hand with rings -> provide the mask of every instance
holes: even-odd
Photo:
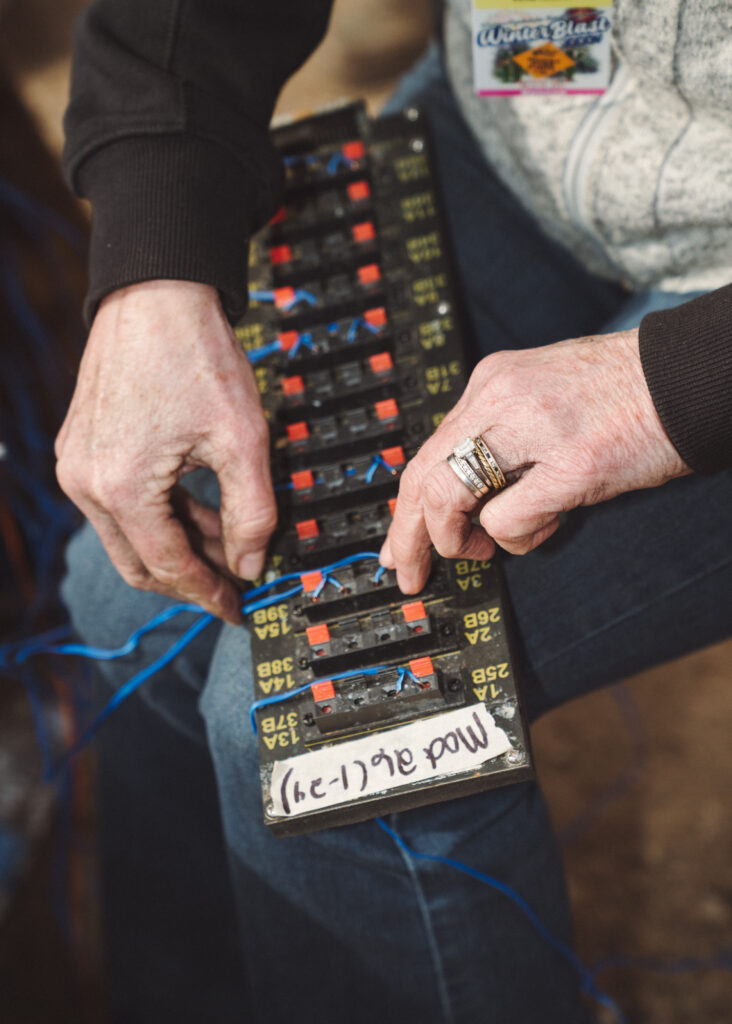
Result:
[[[657,485],[690,472],[665,433],[646,386],[639,355],[637,330],[565,341],[535,349],[501,352],[484,358],[475,369],[461,398],[406,468],[402,476],[393,521],[381,552],[381,563],[397,570],[399,585],[404,593],[416,593],[425,585],[430,569],[432,544],[443,557],[485,560],[493,556],[496,543],[512,554],[526,554],[558,530],[560,512],[606,500],[623,492]]]

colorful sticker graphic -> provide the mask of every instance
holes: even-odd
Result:
[[[475,91],[482,96],[533,94],[602,93],[609,83],[611,68],[611,8],[607,2],[576,8],[538,7],[530,0],[514,0],[500,5],[493,0],[473,0],[473,62]]]

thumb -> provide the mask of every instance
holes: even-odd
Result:
[[[527,553],[535,548],[555,532],[559,525],[559,513],[562,509],[561,504],[550,499],[541,483],[541,473],[531,468],[518,480],[485,503],[480,513],[481,524],[490,537],[506,551],[518,555]]]
[[[244,444],[235,455],[231,454],[222,460],[216,470],[221,491],[221,504],[220,508],[223,544],[227,563],[234,574],[245,579],[254,579],[261,574],[265,561],[267,544],[277,522],[277,508],[270,475],[268,430],[249,433]]]

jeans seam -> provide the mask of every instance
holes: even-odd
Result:
[[[584,635],[555,653],[550,657],[535,663],[534,668],[537,672],[580,645],[614,628],[624,621],[680,592],[700,580],[732,564],[732,558],[727,558],[710,569],[706,569],[653,597],[637,605],[610,621]]]
[[[428,947],[432,961],[444,1020],[446,1024],[454,1024],[455,1020],[450,1000],[445,971],[436,936],[430,915],[429,906],[420,882],[415,864],[406,852],[397,846],[399,852],[414,890],[417,903],[424,926]]]

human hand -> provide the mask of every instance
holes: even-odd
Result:
[[[57,474],[61,487],[92,523],[117,570],[129,585],[195,602],[232,623],[241,622],[237,587],[232,577],[255,578],[263,568],[266,544],[276,523],[276,508],[270,476],[268,431],[252,369],[223,313],[215,288],[192,282],[160,280],[125,287],[107,296],[100,306],[87,343],[71,405],[56,442]],[[205,465],[217,474],[221,491],[220,513],[202,506],[178,482],[185,473]]]
[[[525,554],[538,546],[558,529],[560,512],[604,501],[626,491],[655,486],[690,472],[666,435],[649,394],[640,363],[637,329],[600,336],[570,340],[535,349],[495,353],[479,362],[461,399],[409,464],[402,475],[393,521],[381,552],[381,563],[396,570],[399,584],[404,593],[415,593],[423,587],[429,573],[431,543],[444,558],[490,559],[497,544],[513,554]],[[459,441],[482,434],[511,485],[481,505],[444,461]],[[472,521],[480,508],[480,527]]]

